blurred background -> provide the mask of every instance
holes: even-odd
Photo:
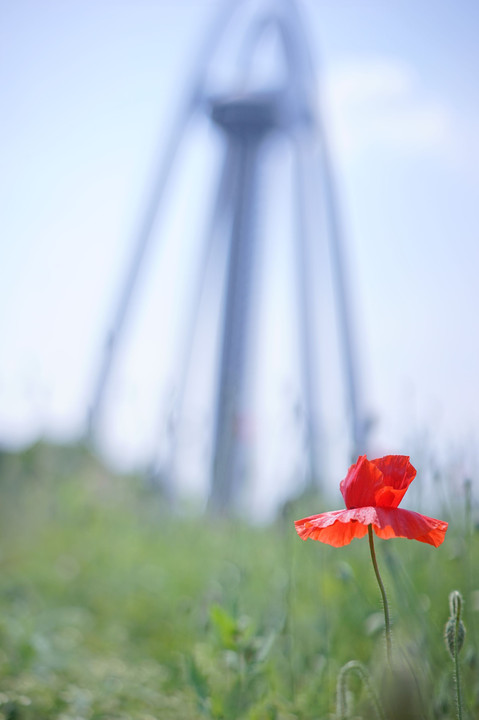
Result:
[[[112,0],[22,1],[0,4],[0,94],[4,104],[0,122],[0,295],[0,443],[5,450],[21,449],[41,439],[68,444],[87,438],[98,379],[122,291],[158,174],[174,142],[177,148],[123,328],[91,442],[107,463],[119,471],[143,469],[182,496],[206,501],[212,462],[221,310],[220,290],[225,249],[212,255],[200,309],[191,332],[194,291],[218,184],[225,142],[203,111],[187,106],[198,77],[204,94],[234,90],[238,64],[236,46],[269,2]],[[425,457],[454,465],[461,478],[475,471],[479,430],[478,266],[479,90],[477,83],[479,8],[475,2],[347,1],[305,0],[297,3],[316,73],[317,105],[329,154],[343,240],[346,282],[352,330],[352,357],[359,384],[362,418],[369,428],[367,449],[374,455],[405,452],[420,469]],[[288,145],[279,139],[269,145],[261,168],[256,257],[243,412],[238,432],[248,452],[247,504],[258,518],[271,514],[279,502],[299,493],[306,484],[305,391],[301,381],[301,314],[296,297],[294,204],[297,191]],[[325,255],[313,270],[313,304],[318,313],[313,360],[318,369],[318,393],[311,401],[319,417],[322,486],[337,488],[353,453],[334,278]],[[274,52],[264,43],[250,62],[254,81],[261,90],[277,78]],[[326,230],[317,226],[318,249],[324,246]],[[179,140],[175,132],[186,116],[190,119]]]

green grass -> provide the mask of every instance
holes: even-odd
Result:
[[[376,541],[378,559],[389,594],[395,655],[401,662],[390,688],[385,681],[385,652],[380,598],[369,556],[367,538],[338,550],[318,543],[301,541],[294,532],[293,518],[330,508],[317,503],[287,510],[275,525],[261,528],[204,517],[176,516],[138,480],[113,477],[82,449],[61,450],[39,445],[20,455],[0,456],[0,720],[163,719],[237,718],[282,720],[336,717],[336,681],[342,666],[355,659],[367,667],[373,688],[387,699],[400,694],[388,711],[388,718],[421,718],[442,720],[454,717],[453,665],[442,636],[449,612],[448,594],[457,588],[465,597],[464,620],[468,633],[460,656],[466,719],[479,718],[479,688],[477,642],[479,579],[474,572],[479,536],[465,528],[460,507],[443,544],[439,549],[406,540]],[[373,717],[368,696],[358,679],[351,676],[347,693],[354,717]],[[393,714],[407,699],[415,701],[415,714]]]

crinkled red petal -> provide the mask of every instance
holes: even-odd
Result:
[[[376,491],[374,506],[397,508],[410,484],[416,475],[416,471],[410,462],[409,456],[395,455],[389,455],[370,461],[383,473],[383,483],[384,487]]]
[[[448,525],[447,522],[436,519],[408,510],[397,508],[383,508],[379,507],[375,508],[378,519],[377,523],[373,523],[373,528],[377,535],[385,540],[394,537],[400,537],[417,540],[438,547],[444,540]]]
[[[377,494],[384,486],[383,474],[378,467],[367,459],[366,454],[359,457],[357,462],[350,466],[346,478],[340,482],[340,489],[344,499],[346,507],[350,509],[362,507],[373,506],[376,504],[375,499]]]
[[[378,536],[385,539],[399,537],[417,540],[437,547],[443,542],[448,524],[443,521],[437,520],[411,511],[394,508],[385,508],[369,506],[345,510],[333,511],[309,517],[295,522],[296,531],[303,540],[310,538],[338,547],[349,544],[353,538],[360,538],[366,535],[368,526],[370,523]]]
[[[417,472],[410,462],[408,456],[396,455],[390,455],[370,461],[364,455],[359,457],[357,462],[350,467],[346,477],[339,485],[347,508],[351,509],[368,506],[397,508],[409,486]]]
[[[326,543],[335,547],[340,547],[349,544],[353,538],[362,538],[367,532],[367,526],[376,518],[375,514],[367,513],[375,508],[357,508],[359,509],[333,511],[309,517],[295,522],[295,527],[298,534],[303,540],[310,538]]]

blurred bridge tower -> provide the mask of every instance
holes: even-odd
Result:
[[[322,195],[330,253],[351,432],[351,456],[366,451],[368,425],[361,404],[345,272],[341,232],[327,145],[318,109],[316,79],[304,29],[294,0],[275,0],[269,9],[258,10],[246,31],[240,55],[240,83],[227,92],[213,94],[206,86],[207,71],[214,50],[232,16],[241,6],[252,5],[246,0],[233,0],[206,41],[203,55],[195,65],[196,73],[185,103],[180,109],[166,154],[153,190],[120,300],[99,378],[91,414],[92,426],[102,404],[104,392],[129,305],[150,240],[153,226],[176,154],[190,119],[196,113],[205,113],[225,137],[223,172],[211,223],[218,228],[220,216],[228,227],[226,285],[221,336],[220,367],[216,394],[212,468],[209,504],[214,511],[228,512],[237,500],[246,470],[242,447],[238,439],[241,428],[245,388],[245,361],[248,348],[250,314],[252,310],[252,276],[257,246],[255,212],[261,157],[265,140],[276,132],[290,140],[294,155],[298,233],[295,245],[299,316],[301,369],[309,463],[308,474],[310,482],[318,482],[321,475],[320,419],[315,404],[318,393],[313,341],[317,333],[314,320],[311,269],[313,244],[325,241],[313,225],[314,209]],[[248,85],[255,72],[250,60],[261,45],[265,31],[275,31],[283,57],[284,79],[282,86],[255,90]],[[205,247],[205,256],[213,250]]]
[[[212,98],[210,102],[210,117],[225,134],[226,146],[225,175],[231,177],[231,197],[225,199],[225,205],[229,212],[229,239],[227,281],[223,323],[221,356],[215,420],[214,458],[210,504],[221,511],[228,509],[234,502],[247,471],[247,460],[242,452],[240,436],[243,422],[243,399],[245,391],[245,356],[248,349],[249,325],[252,298],[251,287],[255,253],[255,206],[261,158],[261,145],[268,135],[279,128],[282,121],[281,96],[275,93],[243,93],[239,95]]]

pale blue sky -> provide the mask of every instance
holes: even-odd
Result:
[[[71,439],[81,432],[100,354],[147,191],[202,37],[223,3],[218,0],[173,2],[137,0],[17,0],[0,2],[0,94],[3,110],[0,119],[0,335],[0,443],[28,443],[40,435]],[[447,458],[463,450],[465,468],[476,459],[473,447],[479,440],[478,242],[479,134],[478,46],[479,6],[474,2],[449,2],[310,0],[301,4],[318,62],[318,89],[330,140],[348,244],[366,403],[377,420],[374,443],[379,452],[421,452],[413,447],[425,433]],[[170,190],[169,243],[155,246],[145,274],[145,293],[155,313],[143,312],[139,296],[138,313],[131,318],[132,356],[124,369],[112,427],[105,442],[106,452],[133,461],[146,455],[162,433],[171,392],[171,351],[181,317],[161,308],[181,308],[180,288],[187,285],[194,238],[201,236],[218,161],[218,145],[201,123],[185,143]],[[258,441],[268,447],[269,459],[263,463],[261,500],[274,482],[284,494],[294,478],[299,440],[290,442],[297,385],[285,360],[261,386],[271,405],[258,408]],[[280,289],[287,253],[274,260],[279,268],[264,312],[275,338],[290,294]],[[332,395],[327,419],[330,448],[343,448],[344,421]],[[195,438],[204,435],[206,393],[203,402],[192,400],[188,433]],[[147,377],[156,383],[154,394],[145,382]],[[291,317],[288,332],[295,341]]]

